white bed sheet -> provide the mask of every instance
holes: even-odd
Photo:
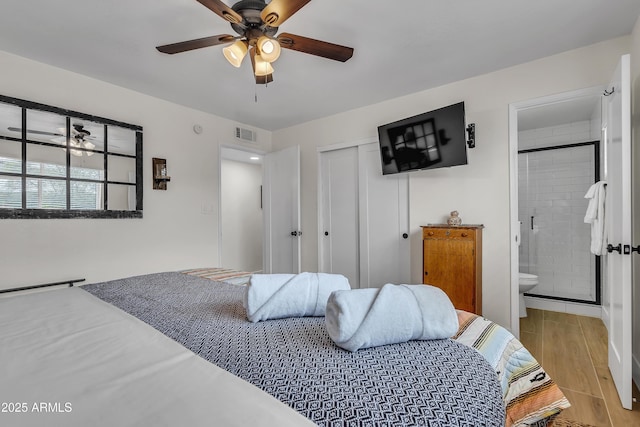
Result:
[[[297,426],[314,425],[311,421],[256,387],[206,361],[145,323],[78,288],[67,288],[0,299],[0,425],[13,426],[245,426]]]

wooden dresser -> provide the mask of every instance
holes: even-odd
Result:
[[[456,308],[481,315],[482,311],[482,233],[483,225],[466,225],[454,226],[435,224],[423,226],[423,283],[439,287],[447,294]]]

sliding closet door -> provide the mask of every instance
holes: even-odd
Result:
[[[321,185],[321,231],[320,270],[329,273],[341,274],[347,277],[352,288],[359,287],[360,279],[359,275],[358,198],[358,154],[357,147],[348,148],[321,153],[320,163]]]
[[[321,271],[346,275],[353,288],[379,287],[387,283],[408,283],[410,276],[408,226],[408,179],[406,175],[382,176],[378,143],[364,145],[329,151],[320,153],[320,256],[319,265]]]
[[[360,204],[360,287],[380,287],[387,283],[410,283],[410,261],[408,198],[408,174],[388,175],[382,176],[379,146],[378,142],[359,146]]]

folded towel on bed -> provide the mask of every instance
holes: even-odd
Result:
[[[253,274],[245,291],[244,304],[248,319],[252,322],[257,322],[263,320],[291,317],[316,316],[324,316],[328,297],[333,291],[351,289],[348,280],[345,276],[336,274],[318,273],[310,273],[306,272],[298,274]]]
[[[442,339],[452,337],[458,330],[458,318],[455,308],[446,294],[439,288],[428,285],[402,285],[386,284],[381,288],[359,289],[332,292],[327,303],[325,323],[329,335],[337,345],[347,350],[355,351],[359,349],[414,340]]]

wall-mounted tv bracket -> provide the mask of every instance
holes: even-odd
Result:
[[[475,123],[472,123],[467,126],[466,130],[468,134],[467,144],[469,148],[475,148]]]

